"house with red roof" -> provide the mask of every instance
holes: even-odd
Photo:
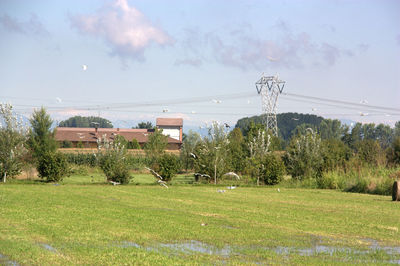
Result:
[[[64,127],[57,127],[55,137],[57,141],[61,144],[66,141],[72,143],[72,147],[97,148],[97,143],[98,139],[105,137],[111,142],[118,135],[123,136],[128,141],[136,140],[142,148],[148,140],[149,136],[154,133],[154,129],[133,129],[111,128],[86,128]],[[180,150],[182,143],[183,118],[157,118],[156,123],[156,127],[163,130],[164,135],[168,136],[167,150]]]

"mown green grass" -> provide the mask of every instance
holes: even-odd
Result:
[[[148,185],[112,186],[104,183],[104,178],[97,172],[92,176],[73,176],[58,184],[18,182],[0,185],[0,254],[20,264],[48,265],[83,264],[97,265],[152,264],[276,264],[318,264],[381,263],[400,262],[400,249],[385,249],[376,247],[400,247],[399,223],[400,219],[400,203],[392,202],[390,197],[323,190],[291,189],[280,188],[280,192],[275,188],[239,187],[230,191],[223,187],[171,185],[168,189],[153,184],[154,180],[148,175],[135,175],[135,182],[150,180]],[[181,245],[186,243],[197,243],[212,253],[175,249],[165,244]],[[217,189],[225,189],[225,193],[218,193]]]

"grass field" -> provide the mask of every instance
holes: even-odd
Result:
[[[289,189],[273,187],[239,187],[230,191],[224,187],[184,185],[172,185],[167,189],[153,184],[153,179],[148,175],[135,175],[135,182],[142,185],[115,186],[104,184],[104,178],[99,174],[95,173],[90,176],[73,176],[58,184],[18,181],[0,185],[0,264],[19,265],[66,265],[87,264],[94,265],[165,264],[320,264],[347,264],[352,263],[375,264],[400,264],[400,203],[390,201],[392,197],[350,193],[327,190]],[[226,190],[222,194],[216,190]]]

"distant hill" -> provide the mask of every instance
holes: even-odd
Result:
[[[291,137],[293,132],[298,125],[305,124],[317,127],[324,119],[323,117],[311,114],[289,113],[281,113],[277,115],[278,131],[280,136],[287,141]],[[249,127],[251,122],[258,123],[262,123],[264,115],[257,116],[249,117],[242,118],[238,120],[235,126],[241,129],[243,133],[247,132],[248,127]]]

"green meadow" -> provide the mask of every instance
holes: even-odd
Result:
[[[154,179],[147,174],[136,175],[132,184],[124,186],[114,186],[104,183],[104,178],[99,172],[86,176],[72,176],[57,184],[36,181],[16,180],[0,185],[0,265],[120,265],[143,264],[147,265],[218,264],[347,264],[351,263],[374,264],[400,264],[400,203],[390,201],[392,197],[312,189],[294,189],[279,187],[241,187],[231,190],[224,186],[202,185],[184,185],[190,177],[180,176],[167,188],[154,184]]]

